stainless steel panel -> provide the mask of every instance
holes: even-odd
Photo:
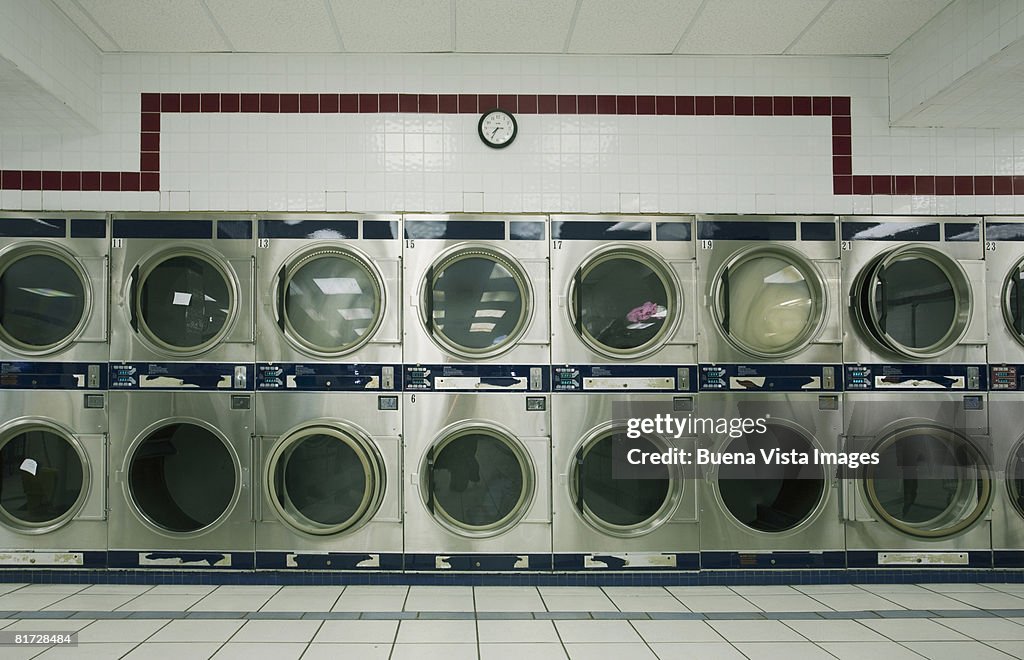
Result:
[[[1005,312],[1007,305],[1008,281],[1018,270],[1019,266],[1024,259],[1024,241],[994,240],[1000,237],[987,227],[995,223],[1014,225],[1024,228],[1024,217],[993,217],[986,219],[985,264],[987,289],[985,306],[987,311],[988,341],[988,362],[992,364],[1013,363],[1024,364],[1024,338],[1010,325]]]

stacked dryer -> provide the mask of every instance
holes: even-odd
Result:
[[[551,220],[551,299],[553,551],[556,570],[666,570],[698,568],[699,555],[696,495],[692,467],[677,464],[639,473],[631,472],[625,461],[630,448],[647,453],[678,449],[692,452],[694,439],[689,433],[679,438],[650,435],[634,439],[627,438],[628,419],[659,414],[682,416],[695,413],[696,317],[700,303],[695,294],[695,267],[692,216],[553,216]]]
[[[107,343],[108,240],[106,218],[93,214],[16,213],[0,215],[0,429],[0,566],[98,568],[106,564],[107,518],[107,416],[105,406]]]
[[[701,441],[716,455],[754,454],[758,461],[753,465],[724,464],[703,466],[701,489],[701,560],[703,568],[836,568],[845,566],[844,535],[840,518],[837,468],[817,462],[815,453],[837,453],[842,421],[841,393],[842,341],[838,222],[836,217],[752,216],[698,216],[699,262],[704,287],[701,320],[699,381],[702,417],[750,422],[745,429],[709,435]],[[806,463],[777,464],[763,458],[772,450],[801,457]]]
[[[986,281],[980,218],[847,217],[842,219],[844,293],[847,297],[845,317],[845,448],[852,452],[877,452],[880,462],[850,475],[844,482],[844,516],[846,520],[848,560],[851,567],[991,566],[989,507],[993,494],[986,364]]]

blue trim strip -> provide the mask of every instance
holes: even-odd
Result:
[[[620,573],[669,575],[677,571],[697,571],[700,567],[700,554],[695,552],[689,553],[649,553],[669,556],[674,555],[675,567],[667,568],[663,566],[651,567],[639,567],[627,566],[626,552],[621,555],[614,553],[557,553],[553,555],[553,565],[555,571],[585,571],[589,573]],[[586,566],[588,558],[592,565]]]
[[[245,392],[254,390],[255,364],[213,363],[185,363],[134,362],[130,363],[110,363],[109,368],[110,390],[162,390],[185,391],[224,391]],[[235,369],[244,369],[245,377],[244,387],[235,387]]]
[[[450,572],[519,572],[548,571],[552,570],[552,558],[551,554],[512,553],[492,554],[452,553],[440,553],[422,554],[414,553],[405,555],[405,567],[407,571]]]
[[[282,239],[314,239],[325,240],[354,239],[358,238],[358,222],[354,220],[326,219],[303,219],[295,220],[259,219],[258,234],[259,238]]]
[[[986,221],[984,227],[985,235],[985,239],[991,241],[1024,241],[1024,222],[1000,222]]]
[[[268,570],[303,571],[315,570],[320,571],[399,571],[403,569],[403,555],[399,553],[371,553],[337,552],[317,553],[257,551],[256,556],[256,568]]]
[[[214,235],[213,220],[184,219],[172,220],[146,219],[114,219],[112,226],[112,237],[117,238],[157,238],[194,239],[212,239]]]
[[[568,221],[556,220],[551,223],[552,239],[573,240],[608,241],[650,241],[652,237],[650,221],[632,221],[627,217],[618,222],[598,221]]]
[[[111,550],[108,553],[108,564],[110,568],[120,568],[167,571],[167,565],[162,565],[158,562],[181,562],[172,571],[187,569],[201,569],[205,571],[238,570],[253,570],[255,566],[254,552],[177,551]],[[154,562],[151,566],[140,565],[140,558]],[[230,562],[224,562],[224,558],[229,558]]]
[[[970,393],[981,392],[988,389],[988,365],[960,364],[953,365],[937,364],[846,364],[843,370],[843,386],[846,391],[942,391]],[[925,388],[920,381],[927,381],[931,384]]]
[[[455,240],[501,240],[506,237],[505,222],[500,220],[405,220],[404,229],[406,239]]]
[[[252,233],[253,231],[252,222],[248,220],[221,220],[217,222],[217,239],[234,239],[247,240],[252,239]]]
[[[656,225],[656,241],[690,241],[692,238],[692,227],[690,222],[658,222]]]
[[[780,392],[833,393],[842,391],[843,376],[843,364],[817,364],[813,365],[797,364],[700,364],[699,369],[699,391],[761,392],[774,393]],[[831,385],[827,380],[831,369]]]
[[[837,238],[837,227],[835,222],[826,222],[804,221],[800,223],[800,230],[801,240],[808,241],[835,241]]]
[[[843,240],[897,241],[914,242],[940,242],[940,224],[926,221],[918,222],[879,222],[845,221],[841,223],[841,233]]]
[[[43,219],[25,218],[5,218],[0,220],[0,237],[62,238],[66,237],[66,220],[50,218]]]
[[[100,391],[108,388],[107,364],[103,363],[27,362],[0,362],[0,389],[24,389]],[[88,370],[90,366],[98,370],[98,382],[89,387]]]
[[[730,220],[728,221],[698,221],[698,238],[706,240],[733,240],[748,241],[761,240],[796,241],[797,231],[795,222],[775,222]]]
[[[362,238],[378,240],[398,239],[401,237],[399,229],[399,224],[397,221],[375,220],[364,220],[362,223]]]
[[[746,553],[726,551],[701,552],[701,568],[706,569],[771,570],[802,569],[840,569],[846,567],[846,552],[841,550],[817,552],[773,551],[754,553]]]
[[[256,378],[255,389],[259,391],[400,391],[402,376],[402,365],[318,363],[261,363],[256,365]],[[384,388],[383,367],[391,367],[391,386]]]
[[[993,567],[993,552],[988,550],[969,550],[968,555],[968,564],[961,567],[951,566],[947,564],[936,564],[932,565],[918,564],[913,565],[914,570],[955,572],[971,569],[987,569]],[[880,550],[853,550],[847,551],[847,567],[852,568],[877,568],[881,570],[906,570],[909,566],[903,565],[878,565],[878,555],[883,552],[906,552],[902,550],[878,549]],[[940,547],[935,551],[947,551]]]
[[[103,219],[71,219],[71,238],[106,238],[106,221]]]
[[[501,393],[539,394],[551,391],[551,367],[547,365],[502,365],[480,364],[446,364],[434,365],[406,364],[403,369],[402,380],[404,390],[416,392],[434,391],[447,392],[475,392],[480,394]],[[437,378],[466,378],[477,379],[480,384],[486,386],[483,390],[477,387],[455,388],[437,388]],[[531,371],[540,369],[540,380],[539,387],[531,387]],[[506,389],[520,385],[522,379],[526,379],[527,385],[525,389]]]
[[[944,226],[944,237],[946,241],[963,242],[976,242],[981,240],[981,226],[979,222],[961,223],[947,222]]]
[[[649,393],[695,392],[697,367],[693,365],[557,365],[552,367],[552,392],[612,392],[621,394],[642,392]],[[624,378],[641,380],[655,378],[671,379],[674,384],[672,389],[633,387],[596,387],[592,384],[588,386],[587,380],[594,378]]]
[[[512,240],[545,240],[546,236],[545,227],[543,222],[535,221],[510,221],[509,226],[509,238]]]

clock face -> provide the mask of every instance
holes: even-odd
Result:
[[[479,134],[484,143],[493,148],[505,148],[513,142],[517,133],[517,123],[511,114],[501,110],[493,110],[483,114],[478,125]]]

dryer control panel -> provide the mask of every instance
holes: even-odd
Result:
[[[1004,365],[990,365],[989,374],[990,389],[993,391],[1009,391],[1024,390],[1024,365]]]
[[[0,362],[0,389],[52,389],[67,390],[71,389],[102,390],[107,389],[107,368],[105,363],[34,362]]]
[[[255,389],[263,391],[395,391],[399,389],[399,383],[397,378],[401,371],[401,365],[366,364],[312,363],[258,363],[256,367],[256,378]]]
[[[744,391],[767,392],[841,391],[841,365],[836,364],[816,365],[794,364],[789,365],[739,364],[703,364],[699,366],[700,391]]]
[[[988,389],[987,370],[984,365],[896,364],[846,364],[844,371],[844,386],[847,391],[887,391],[955,390],[978,391]]]
[[[254,364],[212,363],[190,363],[126,362],[109,364],[110,390],[157,390],[252,391]]]
[[[403,385],[406,391],[468,392],[550,392],[551,382],[551,374],[549,365],[404,365]]]
[[[696,365],[644,365],[630,366],[608,365],[557,365],[552,368],[552,392],[694,392]]]

